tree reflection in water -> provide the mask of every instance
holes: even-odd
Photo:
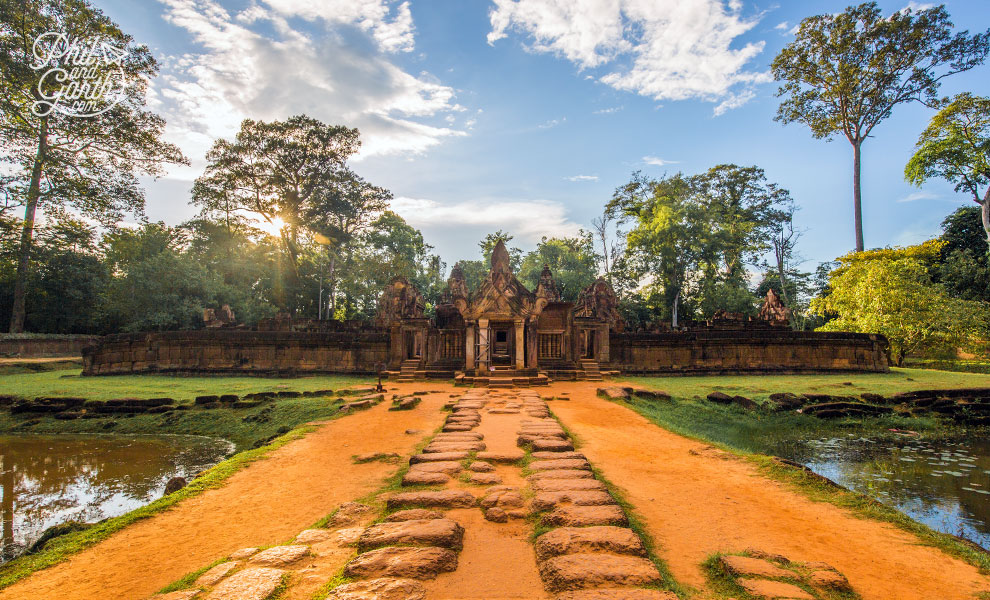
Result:
[[[30,545],[48,527],[69,521],[92,522],[119,515],[151,502],[162,495],[167,480],[175,476],[190,477],[220,461],[234,449],[227,441],[195,436],[169,436],[75,435],[50,436],[32,435],[0,436],[0,510],[2,518],[2,561],[8,560]]]
[[[903,512],[936,530],[964,537],[985,547],[990,547],[990,442],[982,432],[971,432],[965,437],[930,439],[895,437],[866,438],[857,434],[806,441],[794,440],[780,444],[768,451],[806,465],[816,472],[854,490],[871,496]]]

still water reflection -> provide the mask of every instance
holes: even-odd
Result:
[[[125,513],[161,497],[167,481],[174,476],[190,478],[200,471],[217,463],[233,451],[233,445],[223,440],[196,436],[57,435],[1,435],[0,440],[0,510],[2,514],[2,560],[9,560],[37,539],[47,527],[70,521],[93,522]]]
[[[804,464],[816,472],[849,488],[873,497],[940,531],[964,537],[990,549],[990,442],[983,433],[971,432],[965,437],[929,440],[916,438],[865,437],[856,434],[810,440],[781,442],[769,452]]]

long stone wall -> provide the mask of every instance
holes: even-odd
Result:
[[[99,344],[83,349],[84,375],[105,375],[143,372],[280,375],[290,375],[302,373],[333,373],[368,374],[377,372],[387,360],[389,335],[379,331],[347,331],[324,333],[294,332],[265,332],[219,329],[106,336]]]
[[[0,357],[16,357],[25,358],[66,356],[71,357],[79,356],[83,348],[98,342],[101,336],[93,335],[38,335],[2,334],[0,338]]]
[[[655,334],[623,333],[610,333],[610,367],[631,374],[686,374],[779,373],[842,372],[889,372],[886,338],[880,335],[847,333],[796,332],[788,330],[743,330],[739,331],[708,331]]]
[[[84,375],[101,375],[145,372],[234,374],[375,373],[388,361],[390,334],[383,330],[365,330],[322,333],[298,332],[264,332],[221,329],[107,336],[96,345],[83,349]],[[878,335],[843,333],[794,332],[787,330],[746,330],[740,331],[707,331],[657,334],[613,333],[609,335],[610,363],[602,366],[630,374],[720,374],[745,373],[889,372],[886,338]]]

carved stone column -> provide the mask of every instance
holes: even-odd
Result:
[[[478,347],[479,349],[477,358],[478,364],[478,369],[479,373],[483,372],[487,374],[489,369],[490,357],[488,319],[478,319]]]
[[[475,326],[474,322],[467,322],[465,329],[465,372],[469,372],[475,368]]]
[[[526,363],[528,368],[533,369],[538,368],[538,333],[537,324],[532,321],[528,321],[526,328],[527,339],[526,342]]]
[[[520,319],[514,320],[515,338],[515,368],[521,370],[525,368],[524,322]]]
[[[601,329],[600,339],[599,362],[603,364],[606,364],[610,362],[610,330],[606,323]]]

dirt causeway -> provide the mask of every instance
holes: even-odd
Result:
[[[222,488],[205,492],[151,518],[138,522],[69,560],[0,591],[0,600],[63,598],[75,600],[144,599],[184,575],[249,547],[237,564],[218,567],[216,579],[198,583],[196,600],[250,597],[233,593],[238,585],[274,590],[279,581],[290,582],[285,598],[309,598],[347,564],[353,580],[329,598],[486,599],[615,598],[674,599],[673,593],[655,590],[663,581],[626,521],[628,514],[594,477],[592,467],[617,487],[653,540],[674,579],[696,599],[713,597],[701,563],[715,552],[783,555],[798,565],[828,564],[819,573],[845,581],[865,600],[972,600],[979,592],[990,592],[990,580],[974,567],[928,546],[891,525],[861,518],[830,504],[817,502],[762,475],[746,460],[662,429],[626,407],[596,397],[597,382],[555,383],[548,388],[496,390],[456,388],[446,383],[388,384],[391,394],[432,391],[410,410],[391,410],[389,401],[319,425],[316,431],[281,448],[232,476]],[[372,494],[407,461],[413,463],[402,493],[383,493],[377,508],[348,504],[355,517],[320,530],[307,529],[339,506]],[[401,461],[354,464],[353,455],[397,452]],[[534,546],[530,539],[535,521],[554,534]],[[526,463],[519,444],[539,451]],[[258,554],[256,547],[285,544]],[[777,568],[754,558],[765,570]],[[432,440],[416,454],[419,443]]]

